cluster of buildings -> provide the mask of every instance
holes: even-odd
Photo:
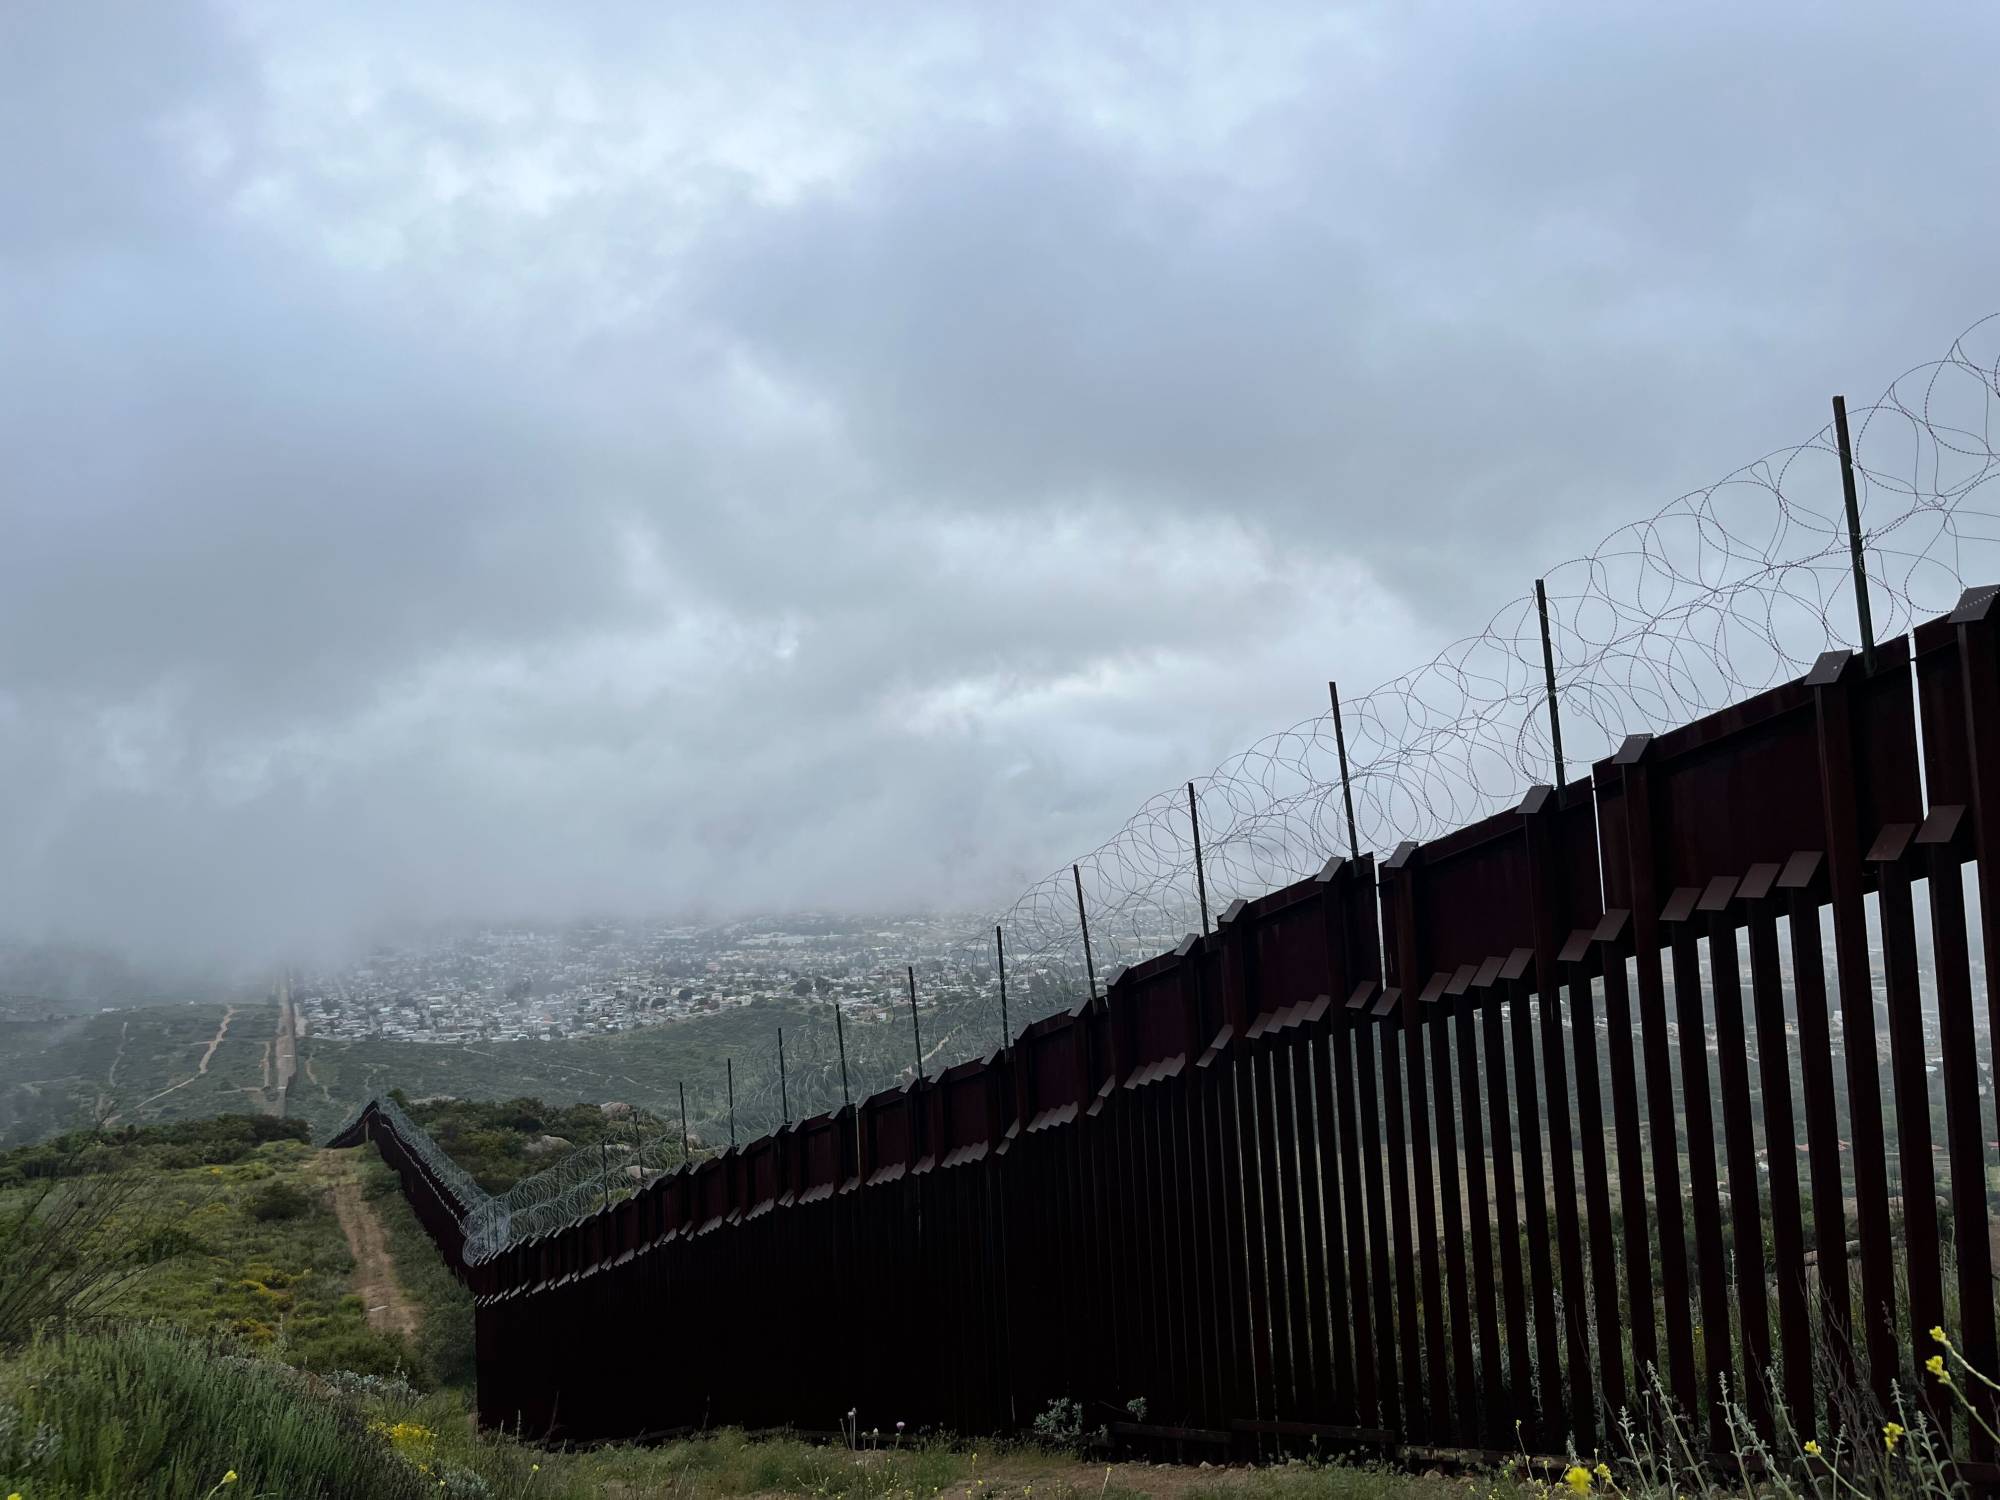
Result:
[[[379,947],[355,963],[298,975],[292,990],[303,1033],[328,1038],[384,1038],[437,1043],[565,1038],[667,1023],[772,999],[832,1001],[857,1020],[881,1019],[907,1003],[906,966],[914,966],[923,1004],[987,995],[997,988],[990,953],[966,942],[981,926],[976,920],[944,916],[860,919],[807,915],[766,918],[719,926],[599,923],[481,928],[403,945]]]

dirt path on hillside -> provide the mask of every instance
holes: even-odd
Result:
[[[362,1194],[359,1182],[337,1152],[323,1151],[321,1157],[334,1181],[331,1190],[334,1209],[355,1262],[354,1287],[363,1302],[369,1326],[378,1331],[409,1337],[416,1333],[421,1315],[397,1281],[386,1232],[372,1205]]]
[[[205,1075],[215,1052],[224,1040],[230,1024],[237,1012],[235,1006],[227,1006],[215,1037],[210,1041],[198,1064],[197,1075]]]
[[[129,1021],[121,1023],[119,1046],[109,1066],[107,1077],[107,1087],[115,1090],[117,1070],[124,1055],[129,1034]]]
[[[227,1006],[215,1036],[211,1039],[198,1063],[197,1072],[163,1089],[133,1106],[134,1113],[142,1109],[167,1095],[186,1087],[208,1072],[210,1061],[224,1039],[231,1023],[237,1012],[235,1006]],[[108,1117],[104,1122],[107,1127],[120,1118],[121,1112]]]

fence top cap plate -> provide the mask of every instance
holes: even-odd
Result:
[[[1708,912],[1725,911],[1736,893],[1738,882],[1734,876],[1717,876],[1711,880],[1703,890],[1697,904],[1700,910]]]
[[[1953,624],[1969,624],[1986,620],[1994,611],[1996,598],[2000,598],[2000,585],[1989,584],[1970,587],[1966,589],[1949,617]]]
[[[1954,841],[1965,820],[1966,808],[1961,804],[1944,804],[1932,808],[1915,837],[1918,845],[1949,844]]]
[[[1645,756],[1654,737],[1649,733],[1635,733],[1627,736],[1622,742],[1612,758],[1613,764],[1627,766],[1639,763]]]
[[[1871,863],[1895,863],[1902,859],[1918,826],[1907,822],[1886,824],[1880,832],[1864,858]]]
[[[1677,887],[1671,894],[1660,915],[1660,921],[1672,923],[1686,921],[1693,913],[1702,894],[1701,888],[1689,887]]]
[[[1806,887],[1812,882],[1823,859],[1823,852],[1816,850],[1797,851],[1787,860],[1778,882],[1780,889],[1793,889]]]

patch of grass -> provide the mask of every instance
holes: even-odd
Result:
[[[416,1500],[437,1490],[369,1430],[356,1411],[336,1401],[310,1400],[284,1368],[170,1331],[134,1327],[110,1333],[70,1334],[37,1346],[0,1373],[0,1426],[11,1430],[0,1457],[5,1488],[36,1497],[111,1496],[180,1500],[241,1482],[239,1494],[314,1497],[380,1496],[385,1500]]]
[[[1511,1476],[1483,1474],[1449,1477],[1434,1473],[1417,1473],[1380,1463],[1296,1461],[1262,1468],[1222,1471],[1225,1477],[1192,1485],[1184,1492],[1184,1500],[1531,1500],[1542,1500],[1548,1493],[1541,1485],[1525,1486]]]

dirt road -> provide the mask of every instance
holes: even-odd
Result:
[[[275,1040],[274,1055],[276,1075],[276,1113],[283,1116],[290,1088],[297,1069],[297,1052],[298,1018],[291,991],[289,972],[280,975],[278,987],[278,998],[280,1010],[280,1026]]]
[[[354,1289],[362,1299],[370,1328],[407,1337],[416,1334],[421,1315],[398,1283],[385,1231],[373,1206],[363,1196],[355,1174],[340,1152],[322,1151],[321,1162],[330,1179],[333,1206],[355,1262]]]

